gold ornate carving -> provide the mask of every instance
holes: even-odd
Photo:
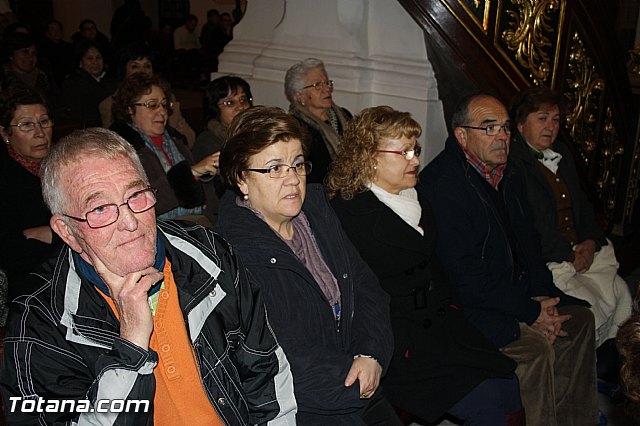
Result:
[[[555,28],[548,23],[552,18],[552,13],[559,11],[559,0],[510,0],[517,10],[505,9],[505,13],[513,20],[507,24],[510,28],[503,31],[502,37],[508,49],[515,52],[515,59],[518,64],[530,72],[530,76],[536,85],[545,84],[551,72],[550,56],[547,51],[552,44],[546,34],[554,33]]]
[[[459,0],[459,3],[464,6],[467,12],[473,19],[476,23],[482,27],[486,34],[488,28],[489,18],[490,0]]]
[[[595,123],[597,119],[599,102],[605,87],[605,82],[598,75],[591,59],[587,54],[579,34],[575,32],[572,37],[568,65],[571,75],[566,81],[570,92],[565,93],[570,106],[566,119],[573,140],[577,143],[584,161],[588,164],[596,145]]]
[[[614,210],[617,190],[617,177],[619,174],[624,147],[621,144],[613,121],[611,107],[607,107],[604,122],[602,141],[602,148],[600,149],[599,164],[598,170],[600,171],[596,184],[596,189],[605,207],[611,214]]]

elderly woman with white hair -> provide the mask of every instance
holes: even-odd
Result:
[[[339,145],[342,141],[342,134],[347,122],[352,116],[350,112],[344,108],[337,106],[332,100],[333,86],[333,81],[329,79],[323,62],[314,58],[308,58],[294,64],[288,70],[285,77],[285,94],[290,103],[289,113],[301,122],[309,133],[308,145],[307,150],[310,155],[306,158],[313,163],[313,169],[307,177],[307,183],[322,183],[335,156]]]

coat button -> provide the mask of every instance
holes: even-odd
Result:
[[[566,194],[562,193],[564,194],[561,194],[561,198],[566,198]]]
[[[270,263],[275,264],[277,262],[276,258],[271,258],[270,261]]]
[[[345,273],[342,275],[343,279],[345,279],[349,276],[347,275],[349,274]]]
[[[213,298],[214,297],[216,296],[216,292],[215,289],[211,291],[210,294]]]
[[[437,314],[438,318],[444,318],[446,316],[446,312],[444,308],[440,308],[439,310],[438,308]]]
[[[224,398],[219,398],[218,401],[217,400],[219,406],[225,406],[226,404],[226,399]]]
[[[429,318],[425,318],[422,324],[423,328],[428,329],[431,325],[431,320]]]

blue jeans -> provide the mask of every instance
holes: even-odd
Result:
[[[506,416],[522,409],[522,405],[520,395],[519,382],[515,375],[510,379],[488,379],[482,382],[453,406],[448,413],[464,421],[466,426],[493,426],[504,425]]]

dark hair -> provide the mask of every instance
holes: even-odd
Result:
[[[120,80],[123,80],[126,76],[127,64],[131,61],[147,58],[151,62],[154,69],[156,68],[155,64],[156,58],[154,52],[145,43],[132,43],[118,50],[115,55],[115,59],[117,75]]]
[[[274,107],[257,106],[240,112],[233,120],[229,127],[226,141],[220,153],[220,172],[223,183],[228,188],[240,193],[238,183],[249,166],[250,157],[261,152],[266,148],[280,141],[288,141],[292,139],[305,140],[306,133],[297,120],[280,108]]]
[[[462,97],[458,102],[455,107],[452,115],[450,124],[452,133],[455,128],[468,123],[469,118],[469,105],[476,99],[484,97],[494,98],[500,100],[497,96],[489,92],[477,91],[468,94]]]
[[[5,38],[2,43],[3,47],[3,58],[6,62],[16,51],[27,48],[31,46],[35,46],[35,41],[33,37],[29,35],[22,33],[13,33]]]
[[[218,10],[214,9],[211,9],[207,11],[207,19],[213,16],[218,15],[218,16],[220,15]]]
[[[543,105],[557,105],[562,116],[566,110],[565,100],[559,93],[555,92],[544,86],[537,86],[528,88],[518,93],[512,100],[510,108],[510,115],[516,124],[520,124],[525,122],[528,114],[539,111]]]
[[[24,87],[18,87],[3,94],[0,98],[0,125],[4,127],[8,130],[11,129],[9,125],[14,116],[16,109],[18,105],[31,105],[40,104],[44,105],[48,113],[49,111],[44,99],[36,90]],[[6,132],[10,134],[12,132],[8,131]]]
[[[87,19],[89,18],[82,20],[79,25],[79,30],[81,33],[84,29],[84,25],[87,24],[92,24],[95,28],[97,32],[97,26],[95,22],[91,19]]]
[[[149,76],[143,73],[135,73],[124,79],[114,96],[114,101],[112,107],[112,112],[114,120],[122,120],[127,122],[131,122],[131,118],[130,109],[136,101],[144,95],[150,93],[153,86],[157,86],[162,89],[167,99],[173,99],[169,83],[158,75]]]
[[[198,19],[197,16],[193,14],[189,14],[186,19],[185,22],[196,21],[197,23]]]
[[[205,119],[205,123],[212,119],[220,120],[219,119],[221,113],[218,105],[217,105],[220,100],[228,96],[229,92],[232,95],[236,95],[240,88],[243,90],[245,94],[250,100],[250,104],[253,105],[252,100],[252,96],[249,84],[242,78],[234,76],[224,76],[211,81],[207,86],[205,90],[203,108]]]
[[[47,20],[44,25],[44,32],[47,33],[51,24],[57,24],[60,28],[62,30],[64,29],[63,24],[59,21],[57,20],[52,18],[52,19]]]
[[[4,29],[2,34],[3,40],[10,36],[14,34],[26,34],[31,35],[31,30],[28,25],[21,22],[14,22],[7,25]],[[18,31],[21,29],[27,32],[22,31]]]
[[[95,41],[91,40],[83,40],[78,43],[74,46],[75,52],[75,57],[76,63],[80,62],[91,48],[95,48],[104,58],[104,53],[99,45]]]

